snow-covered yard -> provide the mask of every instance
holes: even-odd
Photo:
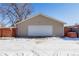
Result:
[[[79,38],[73,38],[73,41],[72,38],[62,38],[54,37],[50,37],[48,38],[0,38],[0,56],[79,56],[79,39],[78,41]],[[6,39],[8,40],[5,40]]]

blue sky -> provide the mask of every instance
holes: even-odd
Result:
[[[51,17],[58,18],[56,19],[66,22],[64,23],[68,23],[65,25],[72,25],[76,23],[79,24],[79,4],[68,4],[54,3],[33,3],[32,6],[33,10],[32,8],[33,12],[33,14],[35,14],[42,13]]]

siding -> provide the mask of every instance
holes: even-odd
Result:
[[[53,27],[53,35],[51,36],[63,36],[64,34],[64,24],[53,20],[54,19],[50,19],[50,18],[39,15],[39,16],[34,17],[28,20],[26,20],[26,21],[19,24],[16,24],[17,32],[17,36],[24,36],[24,37],[28,36],[28,26],[31,25],[52,25]]]

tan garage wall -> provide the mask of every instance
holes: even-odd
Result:
[[[35,17],[34,17],[21,23],[17,24],[16,23],[16,28],[17,36],[23,36],[21,37],[25,36],[24,37],[28,36],[28,26],[31,25],[52,25],[53,27],[53,35],[51,36],[63,36],[64,34],[64,24],[53,20],[47,17],[45,17],[40,15]]]

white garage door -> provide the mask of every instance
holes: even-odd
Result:
[[[53,32],[52,33],[53,29],[51,25],[30,25],[32,26],[28,26],[28,36],[52,36]]]

